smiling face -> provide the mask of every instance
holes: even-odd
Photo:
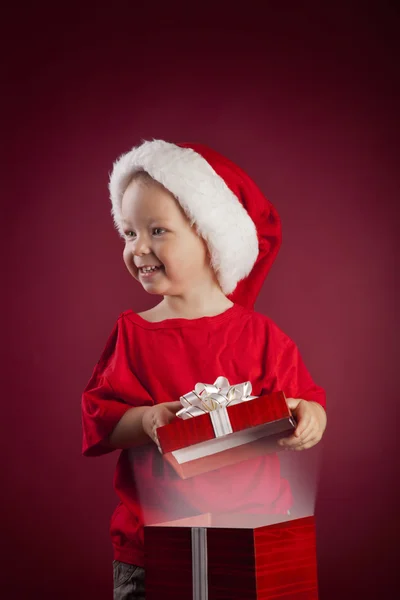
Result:
[[[121,210],[125,244],[123,256],[126,267],[133,277],[138,280],[149,293],[163,295],[184,295],[186,290],[192,290],[216,278],[211,266],[206,243],[194,230],[174,196],[158,183],[146,176],[136,176],[129,184],[123,196]],[[156,271],[148,274],[142,272],[138,267],[155,265],[159,267]]]

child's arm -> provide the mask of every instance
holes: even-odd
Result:
[[[157,404],[132,369],[132,349],[135,343],[130,327],[123,318],[119,318],[109,338],[82,396],[82,416],[83,436],[82,451],[85,456],[98,456],[111,452],[115,449],[122,449],[145,444],[152,440],[158,444],[156,428],[169,422],[181,407],[180,401]]]
[[[160,450],[156,429],[168,423],[175,418],[176,412],[182,408],[181,402],[177,401],[159,404],[151,407],[147,406],[133,407],[126,412],[119,421],[111,433],[108,439],[108,443],[114,448],[123,449],[148,443],[150,439],[154,441]]]
[[[297,427],[292,435],[279,441],[279,445],[288,449],[297,450],[309,449],[321,440],[327,424],[325,391],[314,382],[304,363],[296,344],[274,325],[271,331],[269,362],[267,366],[271,377],[267,387],[272,391],[283,390],[287,398],[288,404],[297,422]]]
[[[119,449],[143,445],[153,440],[159,446],[156,430],[159,427],[170,422],[182,407],[179,401],[154,404],[148,393],[131,374],[128,381],[129,385],[129,393],[122,394],[117,388],[118,378],[116,378],[112,387],[107,377],[99,373],[97,367],[82,397],[83,433],[83,455],[88,456],[98,456]],[[124,376],[126,381],[126,372]]]

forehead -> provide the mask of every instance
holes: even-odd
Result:
[[[161,185],[133,180],[128,186],[122,198],[121,213],[123,223],[129,223],[133,221],[141,221],[146,222],[156,220],[161,220],[164,222],[175,222],[184,216],[183,210],[173,195]]]

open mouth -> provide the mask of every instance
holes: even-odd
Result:
[[[158,267],[144,268],[140,268],[139,271],[140,276],[146,279],[150,278],[158,273],[164,269],[163,266],[156,266]]]

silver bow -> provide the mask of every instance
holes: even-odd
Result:
[[[186,419],[217,410],[243,401],[247,401],[258,397],[256,396],[251,396],[252,386],[249,381],[231,386],[225,377],[219,376],[213,384],[196,383],[194,390],[180,397],[180,401],[183,407],[175,415],[185,420]]]

